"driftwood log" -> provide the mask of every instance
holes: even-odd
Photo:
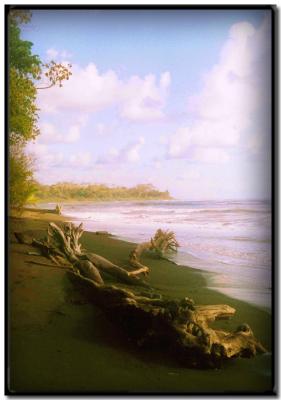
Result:
[[[174,232],[170,231],[165,231],[158,229],[155,234],[153,238],[149,241],[140,243],[136,247],[131,253],[129,259],[130,264],[134,267],[139,269],[136,271],[140,272],[140,271],[146,275],[149,273],[149,268],[141,263],[140,259],[143,252],[147,250],[154,251],[161,256],[170,252],[176,252],[179,245],[175,237]],[[134,275],[135,273],[134,271],[129,274]]]
[[[235,309],[227,305],[195,305],[192,299],[187,297],[180,300],[171,300],[156,296],[147,291],[143,295],[135,286],[143,283],[139,278],[139,274],[143,273],[143,267],[138,264],[134,264],[137,269],[132,274],[101,256],[83,251],[79,240],[83,232],[81,223],[77,228],[72,224],[64,224],[61,228],[53,223],[49,223],[47,239],[40,241],[33,239],[32,243],[41,253],[57,263],[68,263],[72,269],[67,273],[76,287],[81,289],[84,295],[92,302],[100,307],[110,319],[122,327],[127,336],[140,347],[158,348],[162,351],[169,352],[186,366],[197,368],[216,368],[221,366],[224,360],[240,357],[252,357],[259,353],[263,353],[267,351],[255,337],[251,329],[247,324],[242,324],[233,332],[210,328],[209,324],[217,319],[230,318],[234,315]],[[106,284],[105,279],[107,273],[116,279],[116,284]],[[139,246],[135,251],[137,261],[144,248],[148,248],[146,243],[143,247]],[[130,289],[118,286],[118,281],[130,285]],[[14,234],[22,244],[24,241],[24,235]]]
[[[227,332],[223,330],[216,330],[209,327],[209,322],[216,319],[229,318],[234,315],[235,309],[227,305],[203,306],[196,306],[191,299],[185,298],[179,301],[173,300],[150,298],[143,296],[135,295],[132,291],[112,285],[99,285],[91,280],[75,273],[69,273],[70,278],[75,285],[79,287],[88,300],[99,306],[111,320],[121,326],[126,334],[137,346],[152,349],[159,349],[170,354],[179,361],[182,365],[195,368],[220,368],[225,360],[237,357],[252,357],[259,353],[263,353],[267,350],[257,341],[248,325],[244,324],[237,328],[235,332]]]
[[[148,285],[138,277],[144,272],[142,268],[129,272],[125,269],[118,266],[101,256],[93,253],[83,252],[79,240],[83,233],[82,224],[76,227],[71,223],[65,223],[61,228],[54,223],[50,223],[48,229],[48,234],[46,239],[41,241],[33,239],[32,244],[40,250],[42,254],[52,259],[52,261],[61,263],[61,259],[62,257],[73,266],[74,270],[98,283],[103,283],[102,273],[105,273],[111,275],[118,281],[126,284],[146,286]]]
[[[56,214],[61,215],[62,213],[62,205],[61,204],[57,204],[55,208],[55,212]]]

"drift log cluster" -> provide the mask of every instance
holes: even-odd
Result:
[[[90,252],[83,252],[79,240],[83,233],[82,224],[76,227],[71,223],[67,223],[60,227],[54,223],[50,223],[48,229],[48,234],[46,239],[41,241],[34,239],[33,240],[32,244],[41,250],[42,254],[48,256],[54,262],[58,264],[62,262],[62,258],[72,266],[74,271],[90,279],[99,284],[104,284],[103,274],[108,274],[114,277],[119,282],[134,285],[147,285],[138,276],[143,273],[142,268],[129,272],[125,269],[113,263],[101,256]]]
[[[140,347],[159,348],[163,351],[170,352],[181,361],[184,365],[196,368],[213,368],[221,366],[224,360],[236,357],[252,357],[259,353],[267,351],[255,337],[250,327],[245,323],[232,332],[212,328],[208,325],[216,319],[229,318],[234,315],[235,309],[227,305],[195,305],[192,299],[187,297],[180,300],[170,300],[151,294],[140,295],[139,290],[135,291],[137,285],[149,287],[139,276],[150,270],[139,262],[140,256],[144,250],[153,246],[153,240],[138,246],[130,256],[130,263],[138,269],[130,272],[123,268],[96,254],[83,251],[79,240],[83,233],[82,224],[76,227],[72,224],[65,224],[61,227],[50,222],[47,238],[43,240],[30,239],[23,234],[14,233],[19,242],[35,246],[41,254],[49,258],[57,264],[68,264],[71,268],[71,272],[67,272],[71,280],[83,293],[92,302],[100,307],[109,318],[121,326],[130,339]],[[113,276],[117,282],[113,285],[106,284],[106,274]],[[130,289],[118,286],[118,282],[130,285]]]

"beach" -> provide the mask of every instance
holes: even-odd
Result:
[[[122,240],[139,243],[150,239],[159,228],[163,230],[170,230],[174,232],[180,246],[176,254],[169,254],[169,258],[178,264],[206,271],[207,286],[230,296],[264,308],[271,311],[271,206],[269,201],[243,200],[198,201],[174,200],[158,200],[136,201],[74,202],[62,203],[63,212],[78,223],[82,222],[85,230],[91,231],[100,230],[109,231]],[[39,203],[38,208],[54,209],[56,203]]]
[[[68,218],[55,215],[43,210],[26,211],[21,216],[11,217],[9,226],[10,238],[8,280],[9,315],[9,372],[8,376],[9,390],[16,393],[42,393],[47,392],[80,393],[106,392],[137,393],[217,393],[244,393],[248,392],[263,393],[272,391],[272,359],[270,354],[272,345],[271,314],[265,309],[228,296],[220,292],[208,288],[203,269],[177,265],[169,260],[157,259],[147,255],[143,257],[144,263],[150,267],[150,273],[147,279],[150,285],[157,288],[163,295],[179,298],[187,296],[193,298],[196,304],[228,304],[236,309],[236,314],[231,320],[215,321],[214,326],[232,330],[242,323],[247,322],[263,345],[268,349],[268,353],[253,359],[238,359],[227,363],[221,370],[198,370],[179,367],[178,362],[163,354],[155,354],[151,352],[136,349],[117,328],[106,319],[100,309],[88,303],[75,291],[64,270],[37,264],[46,262],[46,258],[27,254],[33,247],[17,243],[14,234],[15,230],[25,232],[36,238],[44,236],[49,221],[60,222]],[[97,235],[92,232],[85,232],[81,240],[83,247],[107,258],[117,264],[124,265],[135,244],[106,235]]]

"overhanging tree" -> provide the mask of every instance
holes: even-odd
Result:
[[[37,90],[51,87],[57,84],[61,87],[63,80],[68,79],[71,74],[70,69],[70,63],[66,66],[52,61],[48,64],[44,64],[37,55],[32,54],[32,42],[21,39],[21,34],[20,25],[30,21],[31,15],[29,11],[11,9],[8,18],[8,81],[9,85],[8,104],[8,124],[9,146],[10,153],[9,166],[10,206],[22,207],[34,191],[34,185],[31,159],[25,154],[24,150],[27,142],[35,138],[39,134],[38,121],[38,109],[36,105]],[[43,85],[36,86],[36,82],[41,81],[43,76],[47,83],[43,81]]]

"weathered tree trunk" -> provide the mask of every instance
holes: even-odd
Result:
[[[104,272],[111,275],[120,282],[132,285],[148,286],[138,277],[143,271],[142,267],[136,270],[127,272],[124,268],[119,267],[103,257],[93,253],[88,253],[82,252],[81,245],[79,241],[83,233],[82,222],[77,228],[71,223],[64,224],[62,228],[51,222],[48,228],[48,235],[46,240],[39,240],[33,239],[32,244],[39,249],[44,256],[51,258],[54,263],[61,263],[61,257],[62,257],[73,266],[74,269],[79,271],[83,275],[94,280],[95,282],[99,283],[103,282],[101,274]],[[23,236],[15,233],[16,238],[22,243],[25,240]]]
[[[195,308],[198,315],[203,321],[207,320],[205,321],[211,322],[217,319],[227,319],[231,317],[235,314],[235,309],[227,305],[196,305]]]
[[[137,268],[137,271],[129,273],[132,275],[136,274],[136,272],[139,273],[144,273],[145,275],[149,273],[149,268],[140,262],[140,258],[142,254],[145,250],[149,250],[152,248],[151,243],[152,242],[145,242],[138,244],[135,249],[131,252],[129,259],[130,264],[135,268]]]
[[[136,276],[136,275],[140,274],[138,270],[131,272],[126,271],[124,268],[119,267],[103,257],[93,253],[85,253],[85,257],[90,261],[101,271],[109,274],[116,278],[119,281],[129,284],[145,284],[139,280]]]
[[[90,261],[86,260],[80,260],[79,262],[75,263],[74,267],[77,268],[81,275],[87,278],[91,279],[95,282],[99,284],[103,284],[104,282],[101,276],[99,271]]]
[[[178,301],[174,301],[163,299],[153,299],[143,296],[139,296],[128,290],[119,288],[114,285],[99,285],[92,281],[74,273],[70,273],[70,279],[75,283],[76,287],[80,288],[88,300],[101,307],[109,318],[123,327],[126,334],[140,347],[160,347],[171,353],[187,366],[198,367],[219,367],[224,360],[236,357],[252,357],[267,350],[257,341],[249,327],[245,324],[237,328],[235,332],[230,333],[223,330],[216,330],[209,327],[207,322],[222,318],[230,318],[235,312],[234,308],[225,305],[203,306],[194,306],[193,301],[188,298]]]

